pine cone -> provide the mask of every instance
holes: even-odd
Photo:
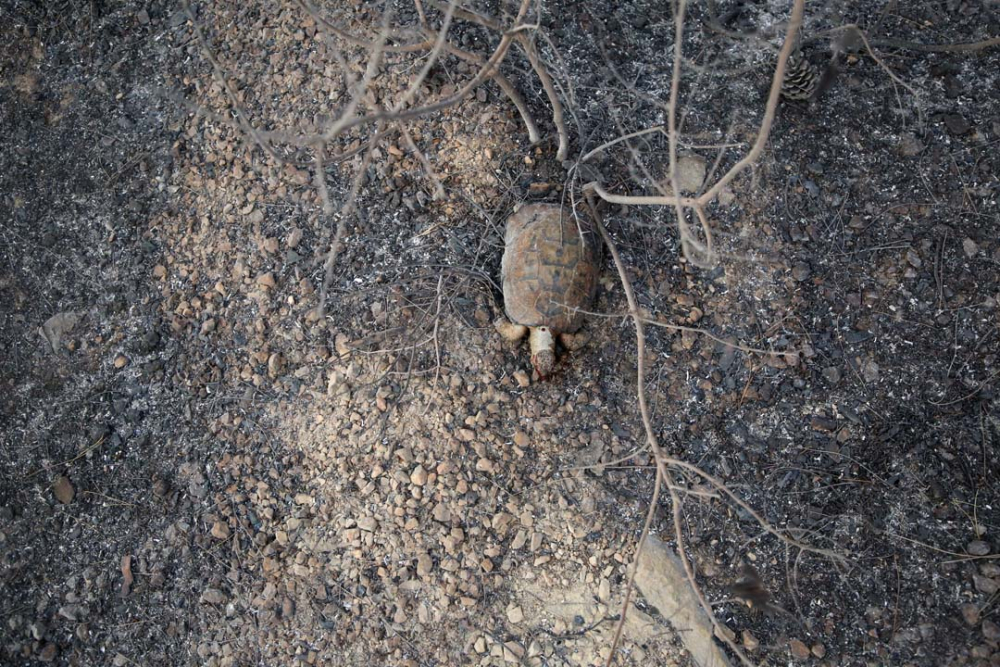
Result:
[[[812,99],[816,91],[820,77],[816,68],[807,60],[799,55],[793,55],[788,60],[781,91],[782,96],[787,99],[803,101]]]

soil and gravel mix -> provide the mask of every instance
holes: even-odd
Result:
[[[8,0],[0,5],[0,665],[605,665],[656,477],[637,405],[636,342],[623,288],[607,252],[585,348],[564,355],[547,381],[532,376],[526,345],[503,341],[492,325],[503,312],[499,270],[505,218],[527,200],[577,204],[588,180],[620,194],[652,194],[668,175],[668,138],[655,130],[606,147],[585,163],[578,158],[614,138],[665,123],[675,36],[670,2],[542,2],[536,46],[565,108],[570,154],[558,161],[551,106],[525,52],[512,48],[500,70],[523,96],[543,135],[531,146],[519,111],[493,80],[447,109],[399,124],[359,125],[329,148],[349,155],[323,171],[337,211],[357,183],[356,210],[328,217],[310,151],[254,140],[246,125],[277,138],[314,132],[351,105],[351,83],[364,77],[385,4],[361,0],[318,3],[316,12],[362,40],[333,36],[301,3],[213,2],[186,8],[174,1],[49,3]],[[709,211],[717,258],[707,267],[694,266],[681,251],[672,207],[606,205],[601,211],[647,318],[646,385],[655,433],[670,455],[700,467],[670,479],[683,501],[677,535],[669,494],[661,493],[650,530],[671,551],[683,550],[721,628],[758,665],[1000,665],[1000,359],[1000,46],[1000,6],[990,1],[807,3],[799,56],[821,77],[812,101],[783,100],[762,158],[722,191]],[[685,34],[680,179],[694,193],[741,159],[757,136],[790,2],[691,3]],[[628,612],[614,665],[694,665],[684,627],[642,580]],[[427,50],[386,52],[358,103],[366,110],[393,105],[423,65]],[[431,68],[412,105],[447,98],[475,76],[476,65],[451,53]],[[448,40],[456,48],[487,58],[500,36],[468,16],[455,16]],[[836,553],[835,559],[795,547],[766,530],[713,479],[791,540]],[[393,3],[392,26],[419,26],[415,3]],[[326,261],[340,221],[344,236],[328,279]],[[421,9],[436,27],[446,6],[425,0]],[[503,17],[508,5],[483,1],[480,13]]]

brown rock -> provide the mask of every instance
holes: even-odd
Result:
[[[509,623],[517,624],[523,621],[524,617],[523,611],[520,607],[513,603],[512,603],[506,608],[506,613]]]
[[[443,503],[438,503],[433,510],[432,515],[435,520],[442,523],[450,523],[451,519],[451,514],[449,508]]]
[[[224,540],[229,538],[231,533],[228,524],[222,521],[216,521],[213,525],[211,531],[211,535],[217,539]]]
[[[811,420],[811,426],[814,430],[824,432],[833,432],[837,427],[837,421],[820,415],[814,415]]]
[[[65,476],[58,476],[53,484],[53,493],[58,501],[63,504],[68,504],[72,502],[75,495],[75,490],[69,479]]]
[[[967,603],[962,605],[960,609],[964,620],[970,626],[974,626],[979,622],[980,612],[977,605],[971,603]]]
[[[977,590],[990,596],[1000,590],[1000,585],[994,579],[976,574],[973,577],[974,584]]]
[[[429,575],[433,568],[433,560],[430,555],[426,553],[421,553],[417,559],[417,572],[418,576],[425,577]]]
[[[52,643],[48,643],[43,647],[38,656],[42,662],[51,662],[58,656],[58,647]]]
[[[649,536],[638,564],[635,576],[635,584],[644,597],[675,625],[687,629],[680,635],[685,646],[697,664],[731,665],[713,638],[713,626],[702,610],[688,584],[683,564],[675,553],[664,543],[654,536]]]
[[[789,648],[792,656],[795,660],[802,661],[807,660],[810,656],[810,648],[804,643],[797,639],[789,640]]]
[[[278,376],[283,371],[285,362],[284,356],[280,353],[273,353],[268,357],[267,368],[269,377],[274,378]]]
[[[967,552],[972,555],[979,556],[984,556],[990,554],[990,546],[987,542],[980,540],[976,540],[969,543],[966,548]]]

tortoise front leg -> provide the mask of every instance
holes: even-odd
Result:
[[[494,326],[500,335],[507,340],[513,342],[519,340],[525,336],[528,329],[525,325],[515,324],[502,317],[494,321]]]

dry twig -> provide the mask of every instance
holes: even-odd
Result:
[[[642,196],[611,194],[596,180],[587,186],[602,199],[611,203],[645,206],[675,206],[682,246],[686,258],[696,266],[709,267],[715,263],[709,235],[703,244],[691,234],[686,218],[686,210],[690,208],[694,211],[704,231],[710,234],[710,227],[705,209],[732,180],[757,161],[765,146],[773,123],[784,77],[787,61],[795,46],[795,36],[802,22],[805,0],[795,0],[782,47],[775,67],[768,99],[755,142],[748,152],[710,187],[698,197],[682,197],[676,185],[676,147],[677,143],[676,112],[678,103],[683,31],[684,2],[679,2],[677,8],[673,73],[670,100],[667,106],[668,116],[667,133],[671,143],[671,158],[670,181],[674,193]]]

